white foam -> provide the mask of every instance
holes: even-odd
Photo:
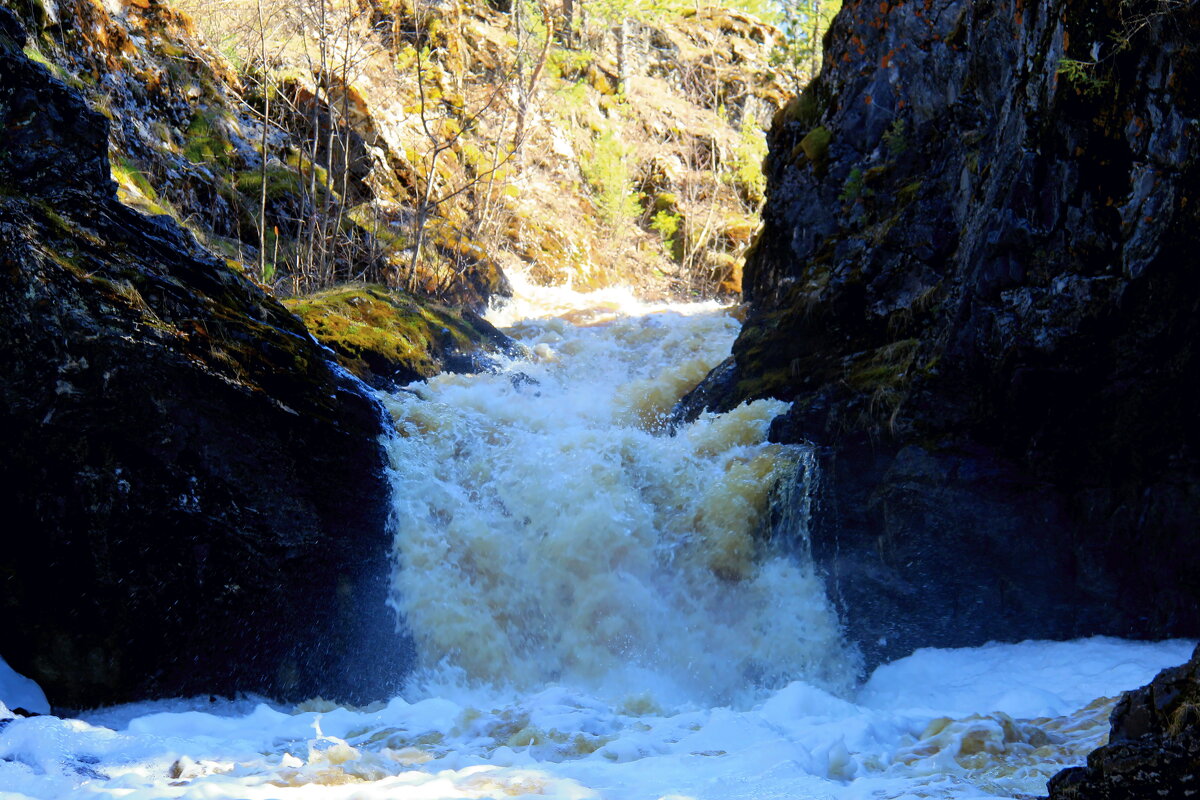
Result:
[[[963,715],[978,712],[1002,712],[1018,718],[1051,717],[1069,713],[1100,697],[1116,697],[1122,691],[1148,682],[1165,664],[1186,662],[1195,643],[1183,640],[1139,643],[1097,636],[1082,642],[1026,642],[1019,644],[989,644],[982,647],[962,650],[919,649],[913,655],[877,669],[859,694],[858,701],[866,707],[883,710],[916,710],[941,715]]]
[[[775,550],[764,535],[763,518],[775,480],[791,476],[805,455],[800,448],[765,444],[767,427],[787,406],[777,401],[756,401],[722,415],[706,415],[672,436],[662,426],[676,400],[728,354],[738,324],[715,306],[683,314],[675,307],[637,306],[635,317],[614,302],[584,328],[559,318],[528,320],[510,329],[538,357],[508,363],[498,375],[442,376],[386,399],[400,433],[391,443],[397,524],[394,602],[413,633],[426,670],[457,667],[470,679],[532,687],[559,680],[613,696],[648,684],[673,701],[729,702],[738,695],[804,678],[830,688],[847,689],[856,675],[821,583],[805,559]]]
[[[648,690],[615,701],[567,686],[549,685],[526,691],[446,684],[438,687],[445,696],[397,698],[372,710],[291,711],[262,704],[174,701],[88,715],[88,721],[44,717],[13,720],[0,729],[0,793],[7,797],[220,798],[497,798],[534,794],[556,798],[622,800],[762,798],[974,798],[1044,793],[1046,778],[1066,765],[1081,763],[1087,751],[1103,741],[1111,702],[1076,705],[1087,694],[1134,688],[1188,655],[1188,642],[1149,643],[1093,639],[1063,643],[1032,642],[958,650],[927,650],[876,671],[855,703],[803,682],[793,682],[746,709],[694,705],[672,709]],[[1013,685],[1034,689],[1039,703],[1072,710],[1067,714],[1033,719],[999,713],[995,707]],[[131,711],[141,712],[124,724],[114,722]],[[955,711],[942,718],[929,708]],[[115,730],[92,723],[113,721]]]

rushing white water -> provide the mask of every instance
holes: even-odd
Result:
[[[495,375],[439,378],[387,399],[398,428],[391,445],[397,503],[394,599],[421,649],[423,668],[400,697],[362,709],[338,708],[317,699],[292,709],[257,701],[175,700],[100,710],[78,719],[11,719],[3,704],[39,698],[29,682],[0,667],[0,799],[106,797],[128,800],[243,798],[366,800],[539,797],[584,800],[762,800],[1009,797],[1044,793],[1046,778],[1103,742],[1114,697],[1189,656],[1192,642],[1135,643],[1109,639],[993,645],[960,650],[925,650],[876,670],[862,686],[852,686],[855,666],[804,555],[802,512],[778,535],[795,546],[778,550],[761,521],[772,483],[804,476],[805,452],[763,443],[766,426],[781,405],[760,402],[680,429],[673,437],[662,429],[662,415],[688,386],[726,354],[737,324],[715,307],[640,306],[619,293],[582,299],[564,290],[546,290],[516,303],[500,317],[532,352]]]
[[[662,425],[674,402],[728,353],[738,325],[717,307],[634,306],[637,314],[617,313],[612,298],[573,312],[576,325],[560,316],[526,319],[510,329],[532,356],[507,363],[496,375],[443,376],[387,400],[400,434],[391,443],[397,513],[395,604],[406,619],[428,668],[457,667],[466,677],[530,688],[554,681],[611,693],[650,688],[665,699],[725,702],[756,687],[779,687],[796,678],[844,691],[856,676],[820,581],[805,564],[773,548],[762,521],[775,481],[792,476],[806,455],[800,448],[764,444],[769,421],[786,407],[777,401],[757,401],[720,416],[708,415],[668,436]]]

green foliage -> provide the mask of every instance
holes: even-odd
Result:
[[[743,198],[748,204],[757,208],[763,202],[765,195],[766,179],[762,169],[763,161],[767,153],[767,145],[764,133],[749,115],[743,117],[738,140],[732,152],[732,176],[734,184]]]
[[[1080,93],[1090,97],[1100,94],[1108,86],[1108,81],[1098,76],[1098,64],[1094,61],[1085,61],[1067,58],[1060,58],[1057,67],[1057,74],[1060,75]]]
[[[897,156],[903,154],[908,148],[909,144],[906,135],[906,124],[903,119],[897,118],[893,122],[888,131],[884,133],[883,140],[885,145],[892,156]]]
[[[601,132],[596,138],[591,155],[583,160],[581,167],[585,177],[594,190],[594,198],[600,217],[610,231],[616,231],[629,221],[640,215],[641,209],[633,190],[633,178],[630,166],[628,149],[614,130],[609,129]]]
[[[785,44],[772,55],[772,62],[795,75],[798,87],[807,84],[815,77],[820,65],[822,39],[842,4],[842,0],[779,0],[779,11],[774,21],[785,35]]]
[[[682,216],[667,208],[656,212],[651,220],[650,227],[661,235],[664,245],[664,249],[674,258],[679,258],[682,250],[681,244],[676,237],[682,222]]]
[[[581,81],[588,68],[595,59],[595,54],[587,50],[575,50],[555,47],[548,54],[546,69],[549,75],[554,78],[573,81]]]
[[[771,24],[778,25],[780,18],[780,5],[774,0],[726,0],[719,5],[738,11],[745,12],[763,21]]]
[[[555,90],[553,95],[554,99],[551,108],[564,120],[573,124],[576,117],[588,108],[590,103],[589,88],[586,79],[581,79],[573,83],[567,84]]]
[[[864,182],[862,169],[857,168],[852,169],[845,182],[842,191],[839,195],[839,200],[844,203],[853,203],[862,197],[870,195],[870,190],[864,188]]]
[[[672,14],[687,16],[695,14],[698,6],[694,0],[590,0],[587,6],[589,15],[594,14],[610,26],[624,19],[635,21],[650,21]],[[762,21],[779,26],[781,21],[781,7],[777,0],[722,0],[711,5],[751,15]]]
[[[651,228],[656,231],[662,236],[664,240],[669,241],[679,229],[681,219],[679,215],[670,211],[664,210],[656,212],[652,219],[651,224]]]
[[[610,27],[624,20],[639,21],[649,21],[667,12],[679,10],[683,4],[670,0],[589,0],[587,13],[602,21],[606,27]]]

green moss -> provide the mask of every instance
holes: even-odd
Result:
[[[873,430],[888,429],[894,434],[900,422],[900,409],[908,394],[919,344],[916,338],[896,341],[859,356],[852,361],[845,376],[845,384],[859,394],[859,400],[852,404],[859,411],[842,421],[846,427]]]
[[[328,188],[329,184],[328,170],[322,165],[314,163],[308,155],[294,148],[288,151],[285,160],[288,167],[303,176],[307,176],[315,173],[316,181],[319,187]]]
[[[895,388],[906,382],[919,344],[917,339],[911,338],[894,342],[875,349],[853,360],[846,374],[846,383],[858,391],[873,391],[882,388]]]
[[[289,195],[300,196],[304,193],[305,187],[302,177],[290,168],[281,166],[269,166],[266,171],[266,195],[269,200],[277,200]],[[253,198],[259,198],[263,185],[263,171],[257,169],[237,172],[234,176],[234,182],[238,191],[243,195]]]
[[[234,149],[221,126],[220,120],[224,112],[217,109],[210,109],[196,113],[186,129],[183,153],[188,159],[197,164],[215,163],[226,167],[230,165]]]
[[[652,210],[656,212],[667,212],[674,213],[678,211],[679,201],[677,195],[672,192],[663,191],[656,194],[653,200]]]
[[[820,95],[815,83],[809,83],[800,95],[792,98],[780,111],[775,120],[775,125],[782,121],[797,123],[801,129],[812,128],[819,121],[824,110]]]
[[[118,198],[125,204],[151,215],[169,215],[178,220],[180,216],[169,202],[159,196],[144,171],[140,170],[134,162],[124,157],[120,157],[111,163],[110,169],[112,178],[118,185]]]
[[[897,199],[901,205],[905,206],[911,204],[917,197],[922,186],[922,181],[918,180],[910,183],[901,188],[897,193]]]
[[[431,377],[441,371],[445,356],[454,351],[465,352],[478,349],[489,336],[480,326],[448,308],[418,301],[405,293],[383,287],[352,285],[285,301],[285,305],[298,315],[313,335],[336,353],[341,363],[358,376],[369,382],[375,377],[402,382]]]
[[[756,398],[780,396],[787,393],[787,389],[795,382],[793,372],[789,367],[780,367],[766,370],[752,378],[741,379],[737,382],[734,393],[738,398]]]
[[[817,168],[822,168],[827,159],[829,146],[832,136],[831,132],[823,126],[818,126],[810,131],[800,142],[798,146],[805,155]]]
[[[879,184],[882,180],[891,170],[891,165],[886,163],[870,167],[863,172],[863,181],[868,186],[874,186]]]
[[[140,170],[127,158],[122,157],[111,163],[111,173],[114,181],[121,186],[135,190],[151,201],[157,201],[158,197],[156,191],[144,173]]]

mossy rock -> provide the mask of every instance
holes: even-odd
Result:
[[[314,337],[334,351],[341,364],[374,388],[393,389],[411,382],[429,378],[441,372],[473,372],[485,370],[495,363],[494,356],[501,354],[516,354],[519,349],[513,341],[476,314],[418,300],[402,291],[369,285],[348,285],[313,295],[284,301],[286,305],[299,316]]]
[[[289,196],[301,197],[307,192],[302,176],[289,167],[277,166],[268,166],[266,173],[266,198],[271,201],[276,201]],[[262,191],[264,174],[261,168],[237,172],[234,176],[236,189],[248,198],[257,199]]]
[[[799,148],[816,168],[820,169],[827,159],[829,146],[832,136],[831,132],[823,126],[818,126],[810,131],[799,143]]]

